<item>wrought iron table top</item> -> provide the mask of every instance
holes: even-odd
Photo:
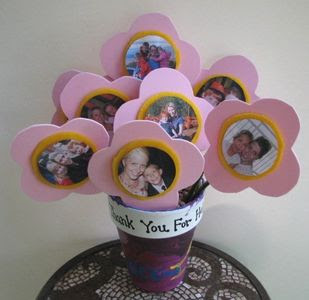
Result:
[[[37,300],[99,300],[129,300],[133,299],[162,300],[197,300],[201,299],[218,300],[270,300],[269,296],[261,284],[251,272],[235,259],[221,251],[205,244],[194,241],[188,259],[188,265],[183,283],[171,291],[160,293],[151,293],[140,290],[133,285],[129,276],[125,259],[121,250],[120,241],[116,240],[96,246],[76,256],[60,268],[46,283],[38,295]]]

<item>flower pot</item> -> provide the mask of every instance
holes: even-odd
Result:
[[[201,195],[189,204],[183,207],[177,209],[165,211],[146,211],[124,206],[116,197],[109,197],[109,205],[111,214],[113,221],[117,227],[123,251],[127,261],[128,269],[133,281],[134,285],[144,290],[154,292],[161,292],[171,290],[181,283],[184,276],[187,263],[187,259],[191,245],[195,228],[201,219],[203,213],[202,208],[205,196]]]

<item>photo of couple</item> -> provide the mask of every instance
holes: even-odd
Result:
[[[112,94],[101,94],[103,95],[98,95],[90,99],[82,108],[81,117],[91,119],[96,121],[104,126],[106,130],[111,132],[113,131],[113,127],[115,115],[118,109],[124,102],[121,98]]]
[[[209,80],[198,90],[197,96],[202,98],[209,102],[212,106],[216,106],[220,103],[225,100],[237,100],[246,101],[244,92],[240,86],[233,80],[224,76],[216,77]]]
[[[50,183],[57,185],[67,186],[73,184],[81,182],[88,177],[87,169],[88,167],[88,163],[93,153],[92,149],[84,143],[73,139],[69,139],[65,140],[62,140],[50,146],[41,153],[38,160],[38,166],[40,174]]]
[[[171,157],[166,153],[158,148],[150,147],[137,147],[132,150],[123,157],[118,168],[118,177],[121,184],[127,191],[135,195],[146,197],[149,197],[157,195],[167,190],[174,180],[176,171],[174,163]]]
[[[224,137],[222,145],[222,149],[225,160],[231,168],[241,175],[254,176],[260,175],[272,167],[277,157],[278,151],[278,144],[274,132],[267,124],[255,119],[246,119],[235,123],[228,129]]]
[[[171,137],[191,141],[194,137],[198,128],[198,124],[196,116],[194,111],[190,105],[186,102],[180,98],[171,96],[167,96],[159,99],[152,104],[148,109],[144,118],[146,120],[150,120],[158,123]]]
[[[140,79],[144,79],[147,74],[153,70],[164,67],[175,68],[176,66],[175,52],[172,46],[162,37],[153,35],[149,35],[139,39],[134,42],[128,49],[125,60],[126,69],[130,75]]]

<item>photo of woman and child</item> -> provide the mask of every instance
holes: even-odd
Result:
[[[130,75],[140,79],[144,79],[147,74],[153,70],[164,67],[174,68],[176,67],[175,52],[172,46],[164,39],[158,36],[153,35],[149,35],[135,41],[129,48],[127,52],[125,62],[127,71]]]
[[[171,137],[185,140],[192,141],[198,128],[198,124],[196,116],[191,106],[183,100],[177,97],[167,96],[159,99],[152,104],[146,112],[145,120],[149,120],[157,122]]]
[[[250,120],[243,120],[232,125],[227,131],[224,137],[222,145],[222,149],[224,157],[229,166],[241,175],[254,176],[262,174],[272,166],[277,157],[277,141],[271,128],[267,125],[257,120]]]
[[[62,140],[50,146],[41,153],[38,160],[38,166],[40,174],[50,183],[57,185],[61,185],[65,186],[81,182],[88,177],[87,169],[88,167],[88,163],[93,153],[92,149],[84,143],[73,139]]]
[[[116,113],[119,108],[124,102],[121,98],[112,94],[101,94],[103,95],[98,95],[90,99],[82,108],[81,117],[91,119],[96,121],[104,126],[107,131],[112,132],[113,130],[114,119]]]
[[[122,159],[118,169],[118,177],[122,186],[129,192],[135,195],[146,197],[150,197],[161,193],[168,189],[175,177],[175,166],[173,161],[169,155],[160,149],[152,147],[137,147],[125,155]]]
[[[198,90],[197,96],[202,98],[209,102],[212,106],[216,106],[220,103],[225,100],[237,100],[246,101],[245,97],[244,92],[240,86],[233,80],[224,76],[216,77],[209,80]]]

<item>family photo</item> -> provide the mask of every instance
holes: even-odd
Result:
[[[104,94],[102,95],[98,95],[90,99],[83,107],[81,113],[81,117],[91,119],[96,121],[103,125],[107,131],[113,131],[113,127],[115,115],[118,109],[124,102],[121,98],[112,94]]]
[[[144,37],[137,40],[129,47],[125,58],[125,62],[126,68],[129,74],[130,75],[140,79],[144,79],[147,74],[153,70],[164,67],[176,68],[176,63],[175,52],[172,46],[162,37],[153,35],[149,35]]]
[[[222,145],[222,151],[225,159],[229,166],[241,175],[254,176],[260,175],[272,167],[278,155],[278,143],[274,133],[270,126],[256,119],[245,119],[231,125],[228,129],[224,137]]]
[[[190,105],[186,102],[180,98],[171,96],[167,96],[161,98],[156,101],[149,107],[147,111],[144,119],[153,121],[158,123],[171,137],[191,141],[194,137],[197,131],[199,125],[194,111]]]
[[[171,157],[165,152],[157,148],[151,147],[137,147],[125,155],[122,159],[118,168],[118,177],[122,186],[129,192],[133,194],[145,197],[149,197],[160,194],[167,190],[174,180],[176,171],[174,163]]]
[[[87,169],[88,167],[88,163],[93,153],[92,149],[84,143],[73,139],[68,139],[66,140],[62,140],[50,146],[42,152],[38,160],[38,167],[41,175],[50,183],[57,185],[69,185],[81,182],[88,177]]]
[[[220,77],[216,77],[209,80],[201,87],[196,96],[202,98],[209,102],[212,106],[216,106],[223,101],[228,100],[237,100],[246,101],[244,92],[240,86],[233,80],[227,77],[223,76]]]

